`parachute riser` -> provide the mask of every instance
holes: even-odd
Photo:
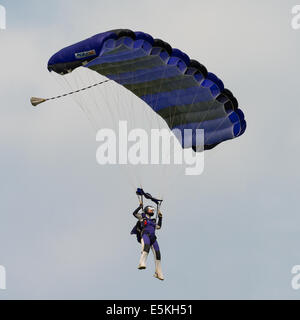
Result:
[[[143,197],[144,197],[149,200],[153,201],[156,205],[157,209],[156,214],[156,224],[158,221],[158,214],[160,210],[160,208],[162,204],[163,200],[159,200],[153,197],[152,196],[151,194],[147,193],[146,194],[142,188],[138,188],[136,193],[140,201],[140,198],[143,204]]]
[[[139,195],[137,194],[138,199],[139,201],[142,205],[142,207],[144,202],[143,195]]]

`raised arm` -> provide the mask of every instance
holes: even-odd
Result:
[[[143,220],[142,216],[143,215],[138,212],[143,208],[142,204],[140,204],[140,205],[133,213],[134,217],[138,219],[139,220]]]
[[[162,221],[163,217],[162,213],[159,211],[158,215],[159,219],[157,224],[156,227],[157,230],[161,229],[162,225]]]

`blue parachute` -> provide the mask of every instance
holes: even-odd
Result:
[[[185,129],[190,129],[190,136],[182,142],[184,147],[191,147],[196,151],[199,146],[196,136],[197,129],[204,129],[205,134],[204,141],[204,150],[211,149],[221,142],[238,137],[246,131],[246,123],[243,112],[238,108],[238,101],[229,90],[224,88],[223,82],[213,73],[209,73],[205,67],[196,60],[192,60],[184,52],[173,48],[167,43],[159,39],[153,39],[151,35],[141,32],[135,32],[125,29],[121,29],[101,33],[63,49],[50,58],[47,69],[63,75],[83,66],[93,70],[125,87],[145,102],[166,121],[171,130],[178,129],[183,133]]]

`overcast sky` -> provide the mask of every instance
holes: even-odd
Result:
[[[1,164],[0,203],[0,265],[5,266],[7,273],[7,291],[0,291],[0,299],[278,299],[300,299],[300,292],[291,288],[292,267],[300,263],[299,245],[300,231],[299,196],[299,70],[300,30],[293,30],[291,25],[293,1],[254,1],[216,0],[178,1],[54,0],[50,1],[28,0],[0,0],[7,10],[7,29],[0,31],[0,130]],[[156,194],[162,185],[170,185],[163,190],[165,203],[163,207],[164,224],[159,236],[165,282],[160,282],[153,278],[153,256],[149,255],[149,267],[144,273],[137,270],[140,252],[139,244],[129,233],[135,221],[130,213],[138,206],[130,172],[123,167],[98,165],[96,161],[96,142],[95,133],[85,115],[71,98],[46,104],[34,110],[29,103],[30,96],[49,96],[61,93],[61,88],[47,70],[47,60],[59,49],[98,33],[117,28],[125,28],[144,31],[181,49],[216,73],[234,93],[243,109],[248,123],[248,129],[242,137],[222,144],[205,155],[205,170],[201,176],[186,177],[172,167],[163,177],[159,168],[137,169],[149,192]],[[102,124],[108,115],[103,102]],[[106,108],[113,108],[115,102],[109,102]],[[105,98],[114,99],[108,90]],[[147,286],[147,291],[141,291],[141,286]]]

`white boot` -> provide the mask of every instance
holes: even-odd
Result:
[[[146,269],[146,263],[148,255],[148,253],[144,251],[143,251],[141,256],[140,261],[138,268],[139,270],[143,270]]]
[[[162,281],[164,280],[164,277],[162,272],[161,261],[157,259],[156,253],[153,247],[153,245],[151,248],[154,256],[155,262],[155,272],[154,277]]]
[[[155,263],[156,270],[155,271],[154,277],[155,277],[160,280],[163,281],[164,279],[163,272],[162,274],[161,262],[160,260],[156,260]]]

